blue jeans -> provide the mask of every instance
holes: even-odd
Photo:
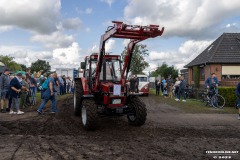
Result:
[[[180,101],[180,96],[182,95],[184,99],[185,100],[186,100],[185,89],[180,89],[179,88],[177,97]]]
[[[17,108],[16,109],[18,113],[19,109],[20,102],[19,98],[12,97],[11,109]]]
[[[54,95],[49,98],[51,99],[43,99],[43,101],[41,105],[39,106],[38,111],[42,112],[43,109],[48,101],[51,100],[52,102],[52,112],[56,112],[57,111],[56,104],[56,99],[55,95]]]
[[[60,95],[63,95],[64,93],[64,86],[62,85],[60,85],[59,89],[60,87]]]
[[[63,94],[66,94],[66,89],[67,89],[65,84],[63,87]]]

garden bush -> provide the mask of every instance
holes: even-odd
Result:
[[[236,89],[236,87],[219,87],[218,89],[218,93],[224,97],[225,99],[226,104],[224,105],[227,107],[235,107],[237,99],[237,96],[235,91]]]

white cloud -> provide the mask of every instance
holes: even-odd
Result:
[[[54,48],[66,47],[73,43],[74,37],[70,35],[65,34],[65,31],[70,30],[77,30],[81,27],[82,23],[80,19],[76,17],[74,18],[70,18],[66,19],[62,18],[61,13],[61,0],[33,0],[35,1],[27,0],[16,1],[14,0],[0,0],[0,16],[1,14],[0,23],[0,32],[5,32],[14,28],[19,28],[31,33],[32,37],[29,39],[34,42],[38,42],[42,43],[45,47],[53,49]],[[88,14],[93,11],[89,8],[85,10]]]
[[[115,47],[115,43],[116,41],[112,39],[110,39],[106,42],[105,47],[105,52],[111,53]],[[95,43],[92,47],[92,48],[87,51],[87,54],[98,53],[99,53],[99,45],[98,45]]]
[[[91,51],[89,52],[94,53],[99,53],[99,46],[95,44],[91,49]]]
[[[180,55],[184,55],[187,56],[187,57],[192,55],[195,54],[199,53],[199,52],[204,50],[212,41],[199,41],[189,40],[187,41],[182,44],[181,45],[179,48],[178,52],[182,54]]]
[[[86,32],[91,32],[91,28],[88,27],[86,28],[85,29]]]
[[[128,39],[124,39],[122,45],[125,47],[127,47],[128,43],[129,45],[130,40]]]
[[[149,54],[149,59],[153,61],[158,60],[162,60],[167,61],[178,57],[173,53],[169,52],[161,52],[151,51]]]
[[[238,33],[240,30],[240,21],[236,21],[236,22],[226,24],[223,28],[222,27],[223,32],[231,32],[236,33],[234,32]]]
[[[115,44],[115,40],[111,39],[107,41],[105,45],[105,52],[112,52],[113,48],[114,50]]]
[[[232,0],[231,2],[226,0],[211,0],[194,0],[196,1],[188,0],[181,0],[183,1],[175,0],[168,1],[164,0],[152,0],[150,4],[149,1],[143,0],[131,0],[124,10],[124,16],[126,20],[130,23],[135,24],[147,25],[152,24],[157,24],[165,27],[165,31],[164,36],[179,36],[197,38],[202,38],[212,36],[216,37],[216,34],[222,33],[222,30],[215,31],[221,28],[220,24],[225,20],[230,17],[235,16],[239,16],[240,4],[240,0]]]
[[[68,30],[72,29],[75,30],[79,29],[82,23],[82,21],[78,18],[71,18],[63,20],[62,25],[63,29],[67,29]]]
[[[78,14],[92,14],[93,13],[93,9],[91,8],[87,8],[84,10],[82,10],[77,7],[75,9]]]
[[[111,26],[113,26],[113,24],[111,20],[106,20],[108,21],[105,21],[101,24],[106,27]]]
[[[30,66],[32,62],[34,62],[38,59],[47,60],[47,61],[51,60],[53,56],[52,57],[52,52],[46,51],[33,51],[31,47],[27,46],[0,46],[1,54],[2,55],[7,55],[13,57],[14,57],[14,61],[18,62],[16,63],[25,64],[26,66]]]
[[[1,0],[0,3],[0,14],[1,16],[0,21],[0,25],[4,26],[7,25],[13,26],[24,29],[29,30],[40,33],[49,33],[55,31],[56,31],[56,23],[59,19],[61,4],[60,0],[36,0],[32,1],[28,0],[23,0],[19,1],[13,0]]]
[[[0,26],[0,33],[3,32],[9,31],[12,30],[13,27],[11,26]]]
[[[111,8],[112,2],[113,4],[115,0],[102,0],[100,1],[107,3]]]
[[[68,47],[64,48],[60,48],[53,50],[53,58],[50,62],[50,64],[52,67],[52,69],[61,68],[75,68],[79,67],[80,63],[81,60],[82,62],[82,59],[80,59],[80,50],[81,50],[78,44],[79,43],[74,42],[73,44]]]
[[[91,14],[93,10],[91,9],[93,8],[87,8],[85,11],[86,14]]]
[[[33,51],[31,47],[25,46],[0,46],[1,54],[2,55],[6,55],[14,57],[14,61],[18,62],[16,63],[24,64],[29,67],[30,65],[31,67],[31,63],[36,61],[39,59],[48,61],[53,69],[60,68],[78,68],[82,60],[80,57],[80,53],[81,49],[80,48],[76,42],[73,42],[70,46],[63,48],[54,49],[53,51]]]
[[[66,35],[59,31],[56,31],[51,34],[39,35],[33,35],[35,36],[31,37],[31,41],[36,42],[38,42],[43,43],[46,48],[52,48],[50,49],[57,48],[66,47],[73,43],[74,39],[72,35]]]
[[[152,68],[156,67],[156,63],[157,65],[161,65],[164,61],[165,62],[169,65],[174,65],[176,68],[181,69],[185,65],[195,58],[198,55],[211,44],[212,41],[199,41],[189,40],[180,45],[178,51],[171,50],[173,51],[168,51],[162,52],[152,51],[149,53],[149,57],[147,59],[150,63],[150,67]]]

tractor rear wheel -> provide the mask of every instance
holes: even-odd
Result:
[[[129,124],[135,126],[140,126],[144,124],[146,120],[147,112],[146,106],[141,100],[139,97],[133,97],[129,100],[128,105],[129,106],[131,111],[129,112],[127,116]]]
[[[82,124],[84,129],[87,130],[92,130],[96,129],[98,120],[97,106],[94,101],[95,100],[89,99],[84,99],[82,102],[81,110]]]
[[[80,116],[81,114],[81,98],[83,94],[83,90],[82,86],[81,79],[75,79],[74,92],[74,115],[76,116]]]

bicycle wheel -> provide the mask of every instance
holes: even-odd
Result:
[[[212,97],[213,107],[217,108],[221,108],[220,109],[224,107],[225,103],[225,101],[224,97],[218,94],[217,94]]]
[[[206,106],[210,103],[209,102],[207,95],[206,96],[203,92],[200,97],[201,101],[200,99],[202,105]]]

